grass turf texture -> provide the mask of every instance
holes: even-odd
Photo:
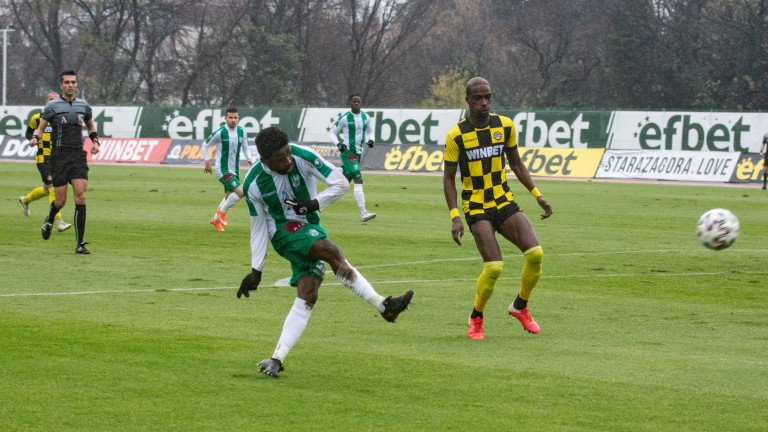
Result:
[[[43,241],[39,229],[48,206],[44,200],[31,203],[32,217],[24,218],[16,198],[38,185],[39,177],[32,163],[2,163],[0,330],[0,415],[3,430],[552,430],[715,431],[764,430],[768,429],[768,291],[765,287],[768,231],[765,216],[768,194],[754,188],[538,180],[537,184],[556,211],[551,219],[539,221],[540,208],[515,180],[510,183],[545,247],[544,272],[529,305],[543,332],[531,336],[506,311],[517,292],[523,258],[508,242],[501,242],[506,266],[486,310],[486,340],[467,339],[467,320],[482,265],[468,229],[461,248],[453,244],[440,176],[364,175],[368,208],[379,216],[362,224],[351,192],[320,215],[333,241],[384,296],[415,289],[415,301],[394,326],[328,274],[308,328],[287,359],[282,377],[275,379],[256,373],[256,362],[271,355],[296,291],[273,283],[289,276],[289,264],[270,250],[261,288],[247,300],[234,297],[241,279],[249,271],[248,218],[244,202],[230,210],[226,232],[217,232],[208,222],[222,196],[219,184],[201,169],[92,165],[89,177],[87,238],[92,256],[75,255],[74,229]],[[729,250],[711,252],[699,244],[694,229],[700,214],[713,207],[729,208],[741,221],[741,236]],[[72,189],[63,219],[73,223]]]

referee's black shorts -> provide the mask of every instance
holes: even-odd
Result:
[[[49,162],[54,187],[65,186],[74,179],[88,179],[87,152],[81,148],[54,147]]]

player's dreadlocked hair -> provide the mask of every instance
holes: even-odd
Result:
[[[286,133],[276,127],[268,127],[258,133],[255,139],[257,149],[261,158],[266,159],[289,143],[288,137]]]

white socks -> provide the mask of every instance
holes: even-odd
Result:
[[[365,199],[363,191],[363,184],[354,183],[354,195],[362,216],[367,212],[365,205]]]
[[[351,290],[356,294],[364,299],[377,308],[380,312],[384,312],[384,307],[383,302],[385,298],[376,292],[372,286],[355,268],[350,265],[355,272],[356,277],[354,282],[344,279],[337,276],[337,280],[343,285]]]
[[[223,213],[225,213],[241,199],[236,193],[231,193],[228,198],[227,198],[223,200],[222,201],[219,206],[219,211]]]
[[[312,308],[306,304],[304,300],[297,297],[290,311],[285,320],[282,332],[276,348],[272,357],[278,360],[282,363],[289,352],[300,337],[305,329],[312,312]]]

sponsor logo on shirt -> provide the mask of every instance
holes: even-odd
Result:
[[[503,152],[504,144],[500,145],[496,145],[471,149],[466,151],[467,159],[470,161],[478,160],[496,156],[500,156]]]

